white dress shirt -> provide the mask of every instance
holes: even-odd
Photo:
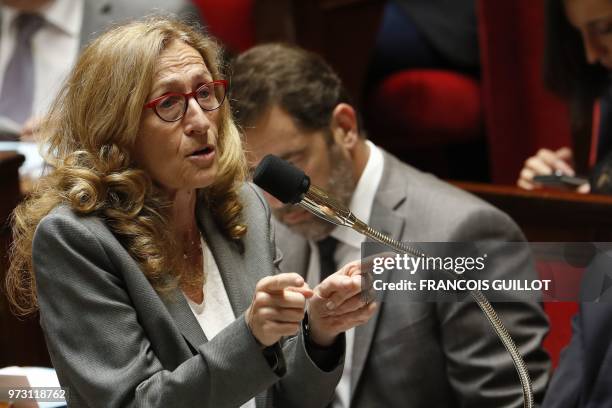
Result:
[[[379,148],[370,141],[366,141],[369,151],[369,157],[363,172],[358,181],[350,203],[349,208],[354,215],[367,224],[369,222],[375,196],[383,174],[384,157]],[[366,238],[349,228],[337,226],[330,234],[339,241],[334,254],[335,264],[340,267],[348,263],[361,258],[361,245]],[[341,379],[336,389],[335,399],[332,404],[332,408],[348,408],[350,404],[351,387],[352,387],[350,375],[351,371],[354,342],[354,328],[346,332],[346,346],[345,363]],[[320,274],[319,253],[318,248],[314,242],[309,242],[311,251],[307,280],[310,286],[314,287],[318,282]]]
[[[45,114],[75,62],[79,51],[80,35],[83,17],[83,0],[56,0],[50,2],[39,11],[45,22],[32,38],[32,49],[34,65],[34,100],[32,110],[32,116],[39,116]],[[2,14],[2,26],[0,34],[0,86],[1,88],[6,69],[14,51],[17,35],[16,19],[21,11],[7,6],[1,6]],[[21,126],[3,118],[2,123],[3,127],[18,133]]]

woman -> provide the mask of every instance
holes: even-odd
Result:
[[[610,70],[612,70],[612,4],[607,0],[548,0],[546,4],[547,32],[544,73],[544,77],[547,87],[568,101],[570,105],[573,132],[591,134],[588,130],[591,122],[593,103],[601,97],[600,121],[596,149],[598,163],[612,150],[612,95],[610,91]],[[541,186],[532,179],[537,175],[551,174],[557,172],[574,176],[573,153],[569,147],[563,147],[557,150],[541,149],[534,156],[527,159],[517,182],[518,186],[527,189],[533,189]],[[578,187],[576,191],[584,193],[589,192],[591,187],[588,183]],[[595,173],[591,179],[597,180],[599,176]],[[595,182],[594,189],[598,189]]]
[[[248,184],[244,184],[245,166],[241,142],[225,99],[226,82],[220,79],[218,49],[212,40],[178,21],[153,18],[119,27],[97,38],[83,53],[53,107],[42,130],[48,161],[55,169],[42,180],[31,198],[16,209],[14,216],[14,249],[7,279],[9,298],[21,314],[40,309],[40,318],[51,357],[62,386],[67,387],[70,405],[113,407],[121,406],[284,407],[323,407],[329,402],[342,370],[343,332],[373,314],[374,306],[354,303],[359,291],[354,265],[340,271],[325,285],[312,291],[298,274],[275,274],[278,261],[265,200]],[[302,323],[307,297],[309,322]]]

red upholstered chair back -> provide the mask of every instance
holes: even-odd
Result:
[[[559,360],[561,350],[570,342],[572,334],[571,320],[578,310],[578,304],[575,302],[556,302],[544,301],[544,309],[549,319],[550,327],[549,333],[544,340],[544,347],[548,352],[551,358],[553,368],[557,367]],[[547,299],[546,295],[550,295],[554,299],[576,299],[581,286],[581,282],[584,272],[584,268],[577,267],[573,267],[565,262],[543,261],[538,261],[536,265],[540,279],[550,279],[553,283],[553,287],[550,293],[544,293],[544,299]]]
[[[236,53],[242,52],[255,44],[255,29],[253,15],[253,6],[254,0],[193,0],[194,5],[198,7],[203,18],[210,33],[219,40],[230,50]]]
[[[486,132],[489,144],[492,182],[514,184],[526,158],[534,154],[541,147],[555,148],[571,145],[569,117],[567,106],[543,88],[541,71],[544,43],[544,0],[520,0],[504,1],[478,0],[479,31],[482,72],[482,91]]]

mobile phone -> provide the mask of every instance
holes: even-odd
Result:
[[[589,182],[589,180],[585,178],[576,176],[572,176],[561,174],[553,174],[551,175],[539,175],[534,177],[533,181],[540,184],[547,186],[568,187],[575,188],[579,186]]]

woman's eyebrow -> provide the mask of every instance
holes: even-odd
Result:
[[[151,94],[154,94],[159,92],[163,90],[167,90],[169,88],[181,86],[182,82],[176,78],[167,78],[159,81],[155,83],[151,92]]]
[[[181,86],[184,82],[175,77],[168,78],[162,79],[155,84],[153,88],[152,93],[153,94],[161,90]],[[195,78],[198,82],[210,82],[214,80],[211,73],[207,71],[203,71],[195,75],[192,79],[192,82]]]

